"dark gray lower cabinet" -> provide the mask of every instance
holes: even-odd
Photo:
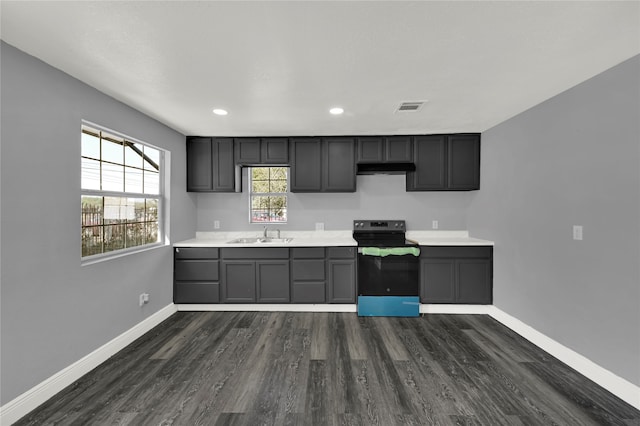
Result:
[[[292,291],[292,303],[326,303],[325,262],[325,247],[297,247],[291,249],[291,269]]]
[[[493,250],[491,246],[465,247],[456,247],[450,246],[444,247],[422,246],[421,251],[421,303],[492,304],[492,256]]]
[[[289,248],[222,248],[221,253],[221,280],[222,284],[221,293],[223,303],[286,303],[290,302],[289,255]]]
[[[327,247],[327,303],[355,303],[356,289],[356,247]]]
[[[220,299],[219,294],[219,271],[218,248],[174,248],[174,303],[178,304],[201,303],[219,303]]]

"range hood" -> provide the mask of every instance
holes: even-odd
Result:
[[[382,163],[361,163],[357,164],[357,174],[361,175],[382,174],[402,174],[408,172],[415,171],[416,167],[414,163],[405,162],[401,163],[395,163],[386,162]]]

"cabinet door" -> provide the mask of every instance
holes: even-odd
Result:
[[[290,299],[289,261],[273,260],[269,261],[261,260],[256,262],[257,284],[257,301],[260,303],[288,303]]]
[[[421,288],[420,295],[422,303],[454,303],[456,299],[455,284],[455,261],[452,259],[421,259]]]
[[[222,301],[225,303],[254,303],[256,300],[256,276],[255,261],[250,261],[234,260],[232,261],[223,261],[221,265],[222,266],[221,275],[221,285]]]
[[[220,192],[235,192],[235,174],[234,151],[233,138],[214,138],[212,141],[212,154],[213,176],[213,191]]]
[[[446,189],[446,175],[445,171],[446,161],[446,135],[435,135],[431,136],[420,136],[414,137],[414,142],[413,146],[414,154],[413,158],[417,169],[413,172],[407,172],[406,177],[406,187],[407,191],[419,191],[442,190]]]
[[[285,165],[289,163],[288,148],[288,138],[263,138],[261,141],[261,164],[274,164]]]
[[[238,164],[260,164],[261,147],[259,138],[234,138],[235,162]]]
[[[448,159],[447,163],[448,169],[448,183],[447,188],[453,190],[479,190],[480,182],[480,135],[474,134],[472,135],[452,135],[448,137]]]
[[[317,138],[296,138],[290,140],[291,176],[290,186],[291,192],[321,192],[322,184],[321,174],[322,170],[321,166],[322,162],[321,155],[321,139]]]
[[[382,162],[384,159],[384,146],[382,137],[360,137],[357,141],[357,163],[378,162]]]
[[[197,137],[189,137],[186,142],[187,158],[187,191],[197,192],[204,191],[212,191],[212,171],[211,138]]]
[[[322,173],[323,183],[322,188],[323,192],[356,192],[355,147],[355,142],[353,138],[325,138],[323,141],[323,168]]]
[[[479,259],[456,259],[456,266],[457,295],[456,300],[458,303],[481,304],[492,304],[492,298],[491,260]]]
[[[355,260],[339,260],[331,259],[327,261],[328,270],[327,275],[327,301],[330,303],[354,303],[356,294],[355,275]]]
[[[413,158],[411,138],[410,136],[396,136],[392,137],[386,137],[384,147],[385,148],[384,159],[387,162],[412,162]]]

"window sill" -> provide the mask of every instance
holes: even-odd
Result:
[[[124,249],[113,252],[100,254],[84,257],[81,260],[81,266],[86,266],[111,260],[135,254],[148,251],[153,250],[164,247],[170,245],[167,243],[158,242],[160,243],[151,244],[132,248],[128,249]]]

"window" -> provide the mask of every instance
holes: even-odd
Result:
[[[141,142],[87,125],[82,125],[81,134],[81,212],[82,258],[148,245],[157,244],[162,241],[161,217],[162,207],[163,151]]]
[[[288,167],[253,167],[249,169],[250,183],[250,223],[287,223],[287,201],[288,179]]]

